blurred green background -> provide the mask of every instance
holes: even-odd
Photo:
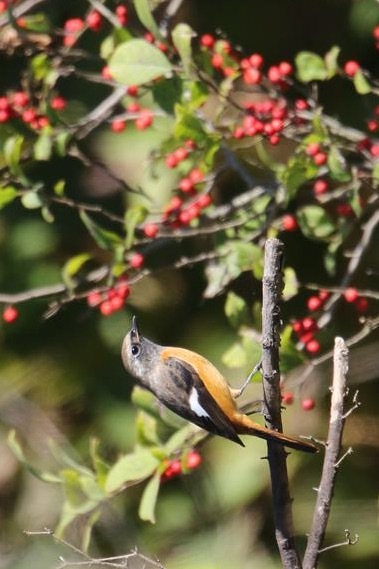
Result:
[[[22,306],[20,319],[11,326],[0,325],[0,569],[53,568],[62,550],[47,537],[26,537],[22,531],[54,527],[63,501],[60,491],[25,472],[7,447],[6,437],[10,428],[16,428],[29,457],[40,466],[55,468],[47,442],[51,437],[86,464],[90,436],[100,438],[104,454],[114,461],[118,452],[132,449],[135,411],[129,402],[132,384],[121,366],[120,345],[130,324],[131,314],[138,313],[143,333],[159,342],[193,348],[212,360],[237,385],[249,370],[232,374],[221,365],[221,356],[235,338],[223,314],[223,298],[205,302],[201,297],[205,282],[200,267],[179,271],[169,271],[144,279],[134,287],[127,310],[104,319],[81,303],[69,304],[48,320],[41,318],[45,304],[35,300]],[[210,440],[204,448],[204,465],[198,472],[166,484],[159,497],[156,526],[138,522],[137,511],[140,488],[132,488],[111,503],[95,528],[91,550],[94,555],[117,555],[137,546],[147,555],[157,555],[169,569],[280,568],[273,532],[268,471],[263,441],[248,439],[245,450],[225,440]],[[247,53],[259,51],[269,63],[292,58],[298,51],[308,49],[322,54],[334,44],[341,45],[344,59],[355,58],[374,73],[379,71],[379,59],[371,38],[372,27],[379,22],[379,8],[375,0],[336,1],[270,0],[251,2],[244,0],[189,0],[183,4],[177,18],[188,21],[198,33],[220,31]],[[345,445],[354,444],[354,454],[345,461],[339,474],[326,545],[343,541],[345,528],[361,536],[357,546],[334,549],[321,557],[320,568],[373,568],[379,563],[378,516],[378,469],[379,425],[377,421],[378,380],[360,385],[361,410],[348,421]],[[49,225],[33,212],[14,204],[2,212],[0,220],[0,291],[15,292],[60,281],[61,266],[68,256],[93,248],[74,211],[55,209],[56,223]],[[296,531],[303,546],[310,523],[323,456],[305,457],[293,453],[289,459]],[[115,212],[122,198],[96,170],[86,169],[72,158],[52,164],[42,175],[53,183],[63,171],[68,178],[68,190],[75,198],[90,201],[100,199]],[[288,433],[311,433],[323,439],[327,426],[327,386],[330,379],[326,374],[308,389],[318,395],[316,409],[311,413],[303,412],[297,403],[285,412],[284,421]],[[337,115],[349,124],[363,128],[364,108],[358,106],[352,92],[335,82],[319,93],[328,113]],[[128,162],[119,139],[100,129],[91,136],[87,147],[103,159],[110,161],[119,175],[128,179]],[[74,81],[65,81],[60,85],[62,93],[70,100],[80,99],[89,108],[104,96],[102,88],[82,90],[83,86]],[[51,17],[59,22],[81,12],[85,2],[64,1],[49,7]],[[1,92],[14,85],[17,70],[7,58],[1,61]],[[315,270],[315,259],[304,259],[304,279]],[[136,169],[141,162],[136,148],[131,160]],[[249,395],[260,397],[259,386],[253,386]],[[165,129],[157,124],[157,141]],[[75,543],[75,527],[67,536]],[[296,254],[301,255],[301,243],[296,245]],[[156,183],[146,183],[158,193]]]

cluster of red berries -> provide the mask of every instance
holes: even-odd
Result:
[[[29,94],[24,91],[16,91],[0,97],[0,123],[5,123],[12,119],[17,118],[35,130],[39,130],[49,125],[49,118],[45,115],[40,113],[38,109],[33,106]],[[50,105],[54,110],[61,111],[66,107],[66,100],[60,96],[53,96],[50,100]]]
[[[153,124],[154,115],[150,108],[143,108],[136,102],[131,102],[127,107],[127,112],[137,116],[134,120],[134,125],[137,130],[145,130]],[[126,120],[120,119],[114,119],[111,124],[111,130],[116,133],[119,133],[124,131],[126,127]]]
[[[3,321],[8,324],[12,323],[17,320],[19,316],[19,312],[17,308],[13,306],[8,306],[3,310],[2,317]]]
[[[66,21],[64,25],[64,31],[63,44],[67,47],[72,47],[76,42],[80,34],[87,28],[94,32],[99,32],[103,26],[104,18],[102,14],[98,10],[94,9],[89,11],[85,19],[79,18],[71,18]],[[126,26],[128,22],[128,10],[126,6],[122,4],[118,4],[115,9],[115,15],[118,21],[121,26]]]
[[[164,481],[171,479],[193,470],[197,468],[201,465],[202,461],[202,457],[196,450],[192,450],[186,454],[183,460],[176,459],[166,460],[164,464],[165,468],[161,476],[161,480]]]
[[[272,145],[278,144],[280,139],[279,135],[283,131],[285,124],[284,122],[288,114],[287,102],[283,99],[276,100],[274,99],[267,99],[256,103],[251,102],[246,104],[246,115],[243,119],[241,124],[236,127],[233,132],[233,138],[238,139],[246,137],[252,137],[258,134],[266,136]]]
[[[353,287],[348,287],[343,294],[344,299],[349,303],[353,304],[355,309],[358,314],[363,314],[368,310],[369,304],[367,299],[359,295],[358,290]]]
[[[315,143],[310,143],[306,146],[305,150],[306,154],[310,157],[316,166],[321,166],[327,163],[327,158],[328,158],[326,153],[318,142],[313,142]]]
[[[205,52],[209,53],[211,66],[216,70],[220,72],[226,77],[237,75],[239,66],[238,59],[233,51],[231,44],[225,39],[216,39],[210,34],[204,34],[200,39],[200,45]]]
[[[155,38],[152,33],[148,32],[144,34],[144,39],[148,42],[154,45],[161,51],[164,52],[164,53],[168,51],[168,45],[165,43]]]
[[[177,148],[172,152],[166,155],[165,159],[165,163],[167,167],[171,169],[176,167],[182,162],[187,159],[191,152],[196,149],[196,143],[191,139],[187,139],[184,143],[184,145]]]
[[[301,406],[303,410],[308,411],[314,409],[315,405],[315,399],[309,397],[304,399],[301,402]],[[294,403],[295,397],[293,393],[289,391],[285,391],[283,392],[282,393],[282,403],[285,405],[290,405]]]
[[[311,316],[307,316],[302,319],[295,320],[292,325],[292,329],[297,336],[299,341],[310,355],[315,355],[320,352],[321,347],[320,343],[315,337],[315,335],[318,331],[318,326],[316,320]],[[317,295],[313,295],[308,298],[307,305],[308,311],[313,314],[321,309],[329,297],[330,296],[329,292],[322,290]]]
[[[122,309],[131,291],[129,286],[125,280],[120,280],[120,282],[112,288],[105,292],[100,292],[95,290],[90,292],[87,296],[87,304],[91,307],[98,307],[102,315],[107,316]]]

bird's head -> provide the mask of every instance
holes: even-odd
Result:
[[[122,360],[125,367],[131,374],[145,384],[149,381],[149,377],[154,367],[158,362],[160,353],[160,346],[143,337],[140,333],[138,327],[136,317],[133,315],[132,325],[130,330],[124,339],[122,347]]]

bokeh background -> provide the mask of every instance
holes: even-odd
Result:
[[[99,437],[104,454],[111,459],[133,447],[135,410],[130,404],[131,381],[122,368],[119,345],[130,324],[131,314],[138,314],[143,333],[159,342],[189,347],[208,357],[237,385],[249,370],[242,369],[232,374],[221,364],[221,356],[235,338],[223,314],[223,298],[204,301],[201,295],[206,284],[200,267],[178,271],[169,270],[136,284],[126,310],[104,319],[81,303],[72,303],[48,319],[41,318],[46,304],[35,300],[23,305],[19,320],[10,327],[0,323],[0,569],[53,568],[62,552],[48,537],[26,537],[22,531],[55,527],[62,503],[61,488],[41,482],[23,469],[6,444],[7,431],[15,427],[30,459],[39,466],[54,469],[55,465],[49,446],[51,438],[86,465],[90,437]],[[132,488],[109,504],[94,531],[91,550],[94,555],[122,554],[137,546],[147,555],[157,555],[169,569],[280,568],[273,532],[268,471],[263,441],[247,440],[245,449],[223,440],[209,440],[203,448],[204,464],[199,471],[163,485],[158,504],[156,526],[139,522],[137,512],[140,488]],[[299,50],[311,50],[323,55],[332,45],[341,45],[344,59],[356,58],[375,74],[379,68],[378,52],[374,49],[370,31],[379,21],[379,6],[374,0],[318,0],[309,3],[302,0],[233,0],[186,0],[178,13],[178,20],[185,20],[199,33],[219,31],[248,53],[261,52],[269,64],[292,58]],[[354,454],[344,462],[339,475],[326,544],[343,542],[345,527],[360,537],[358,545],[334,549],[321,557],[320,568],[373,568],[379,563],[378,492],[379,427],[377,419],[379,384],[373,372],[360,386],[361,409],[348,421],[345,444],[354,446]],[[0,216],[0,291],[15,292],[61,281],[61,265],[69,256],[94,247],[74,211],[56,209],[56,224],[47,224],[37,214],[12,204]],[[323,456],[305,457],[293,453],[289,460],[296,530],[301,545],[309,528]],[[69,179],[68,187],[79,200],[102,200],[115,211],[121,198],[110,181],[94,168],[85,168],[72,158],[55,164],[42,175],[54,182],[63,171]],[[103,128],[91,135],[87,148],[110,164],[120,177],[142,176],[144,141],[131,133],[124,139],[125,147]],[[328,417],[327,385],[331,378],[326,367],[308,388],[317,399],[316,410],[307,413],[297,404],[286,410],[284,419],[287,432],[325,436]],[[348,124],[364,129],[365,106],[358,106],[351,91],[337,82],[324,87],[319,96],[329,114],[338,116]],[[60,86],[64,96],[89,109],[105,95],[101,86],[83,91],[83,85],[69,79]],[[47,8],[53,20],[60,22],[81,12],[84,2],[57,1]],[[2,58],[0,83],[2,92],[13,85],[17,71],[9,58]],[[318,256],[303,259],[303,280],[314,279]],[[301,243],[288,241],[286,255],[302,255]],[[357,353],[352,382],[358,382],[362,354]],[[153,180],[144,180],[150,191],[159,192],[159,185]],[[250,396],[260,397],[259,385],[250,389]],[[375,347],[364,356],[366,362],[374,357]],[[349,334],[348,316],[340,314],[342,328],[345,317]],[[164,136],[164,128],[156,134],[158,140]],[[75,540],[75,529],[67,536]]]

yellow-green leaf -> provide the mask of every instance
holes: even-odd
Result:
[[[122,489],[123,486],[129,482],[135,482],[151,476],[158,466],[158,461],[149,450],[141,450],[121,457],[110,470],[107,477],[105,485],[105,489],[108,494],[111,494]]]
[[[157,471],[154,476],[150,479],[143,492],[140,503],[139,510],[139,516],[142,520],[152,522],[150,523],[155,523],[155,508],[160,486],[160,473],[161,472]]]

